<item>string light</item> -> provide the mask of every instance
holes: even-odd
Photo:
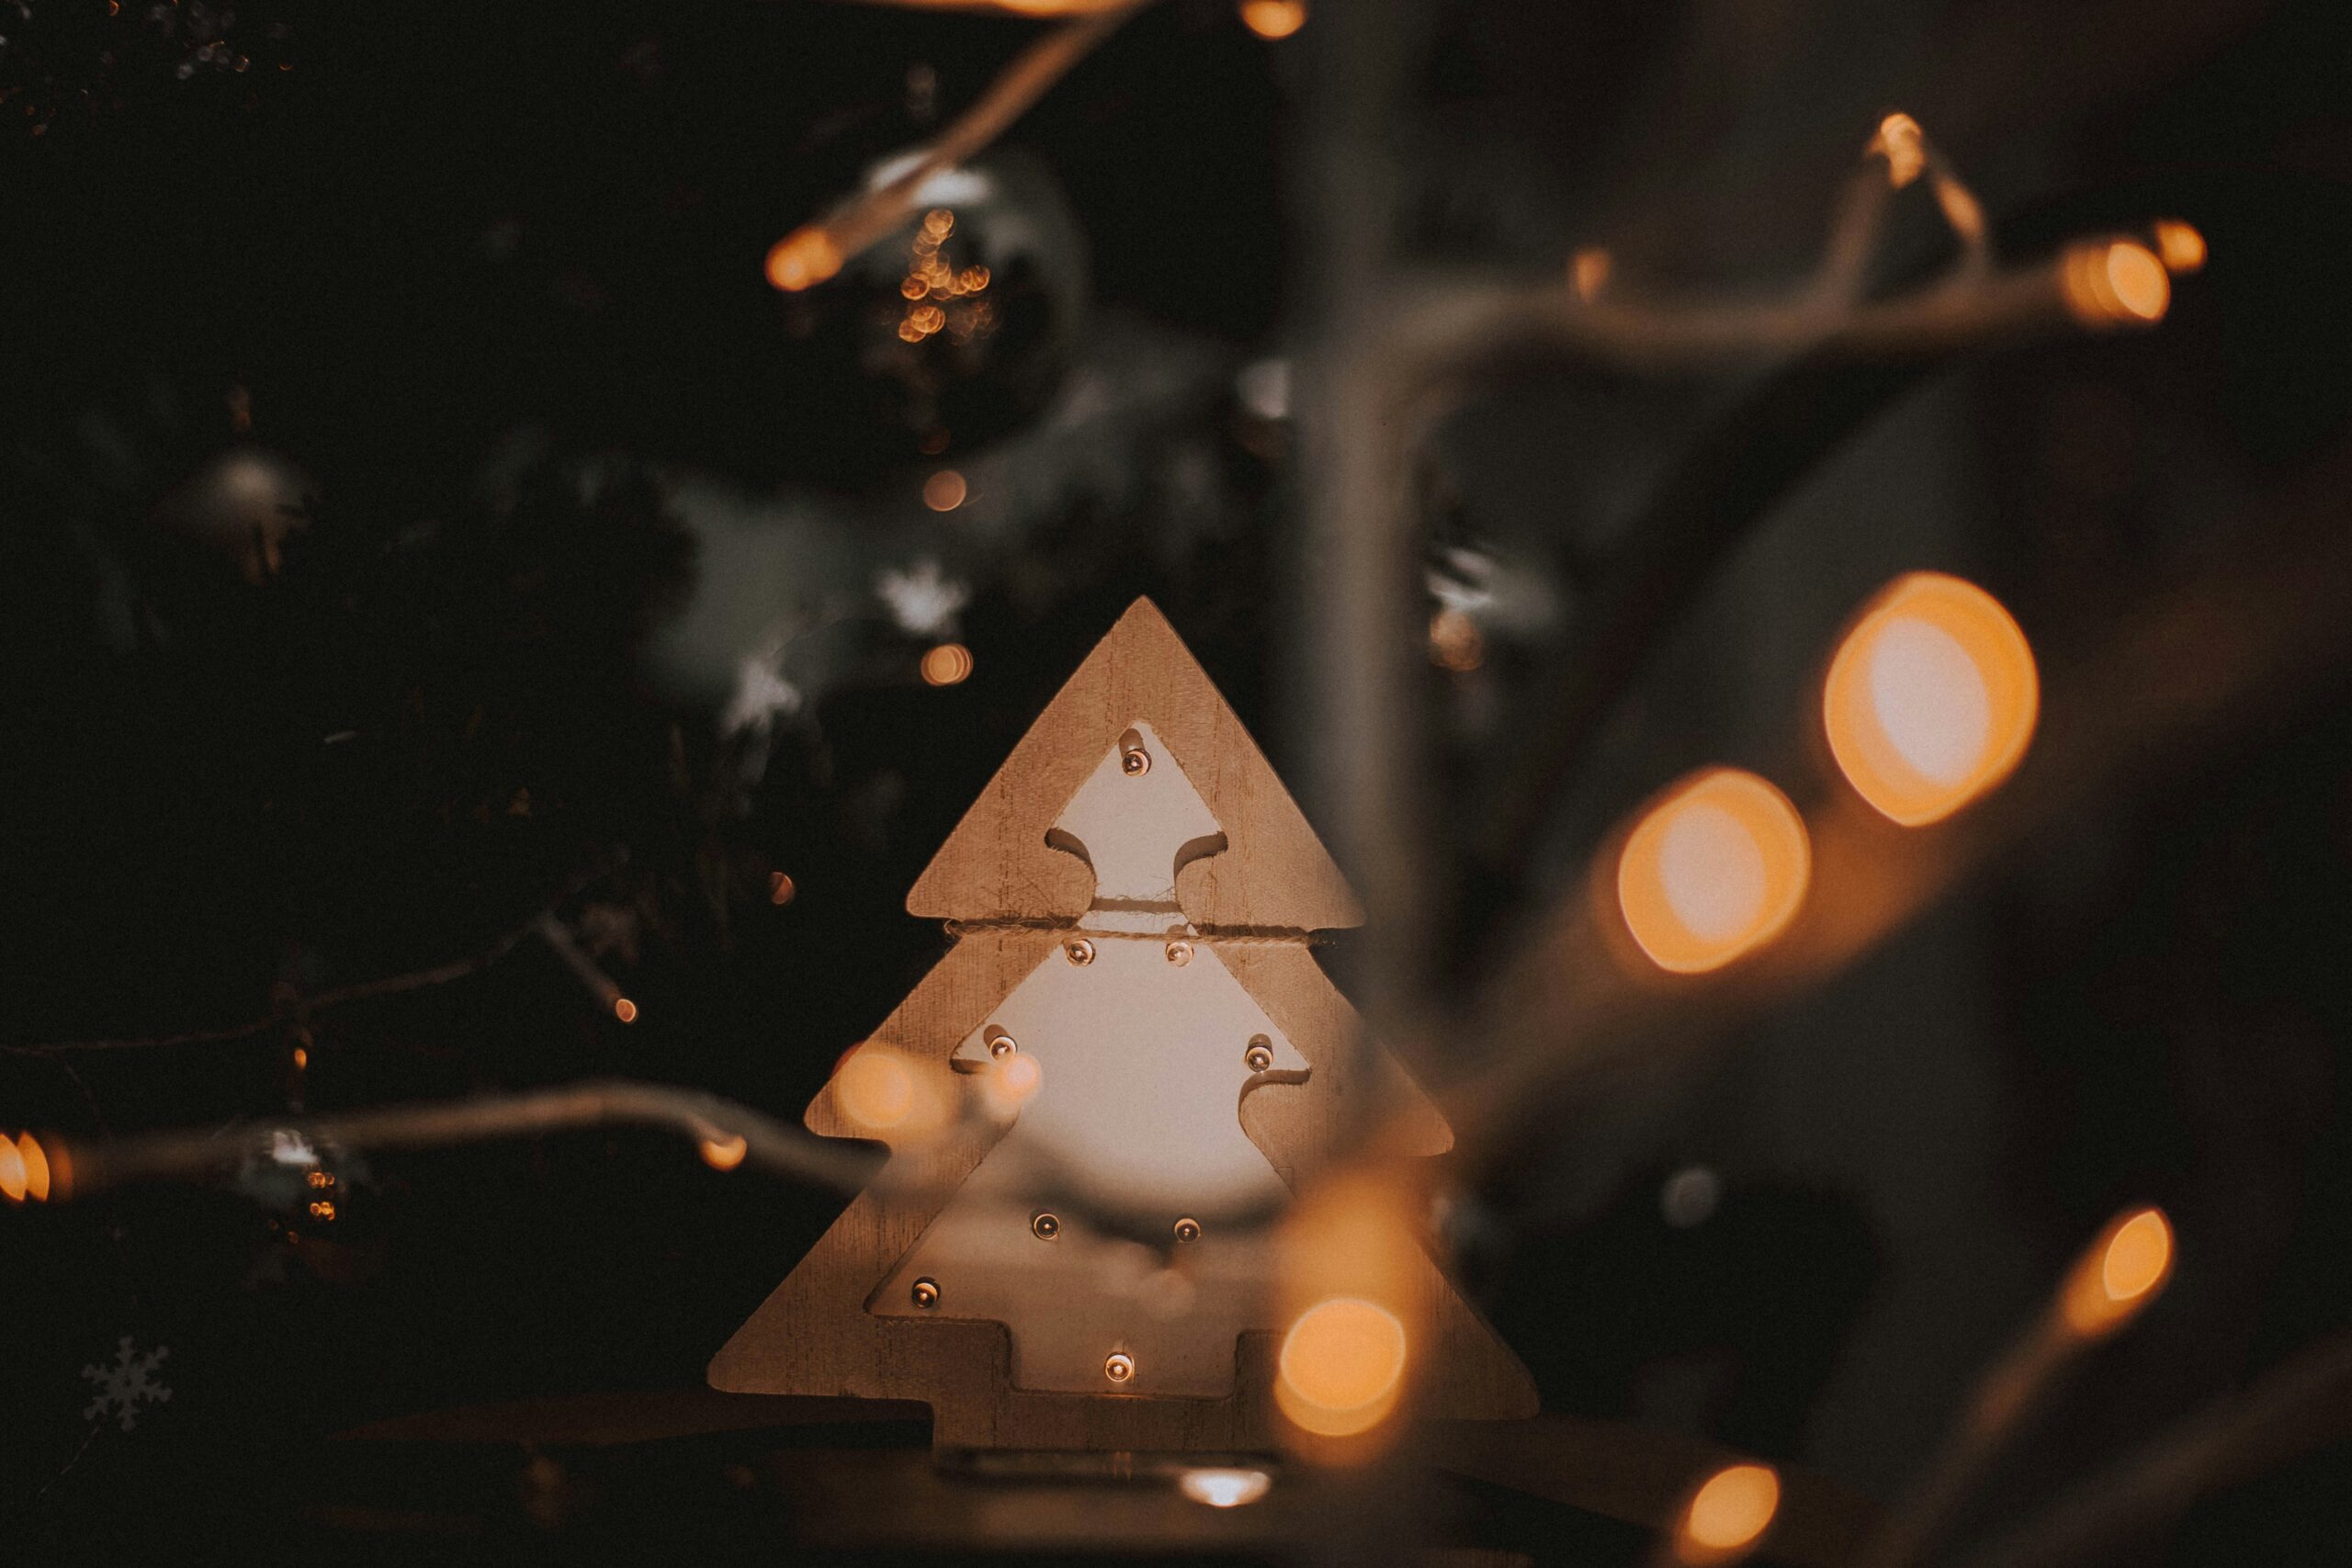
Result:
[[[779,291],[798,292],[826,281],[840,272],[844,259],[840,246],[823,227],[806,227],[788,234],[768,252],[764,271],[769,283]]]
[[[884,1132],[901,1128],[916,1119],[918,1105],[915,1077],[909,1064],[898,1053],[870,1043],[852,1049],[837,1067],[831,1083],[836,1103],[843,1115],[856,1126],[869,1132]]]
[[[22,1168],[25,1195],[37,1201],[45,1201],[51,1196],[52,1182],[51,1164],[42,1145],[28,1131],[18,1136],[14,1146],[18,1163]]]
[[[17,1145],[12,1142],[0,1139],[0,1195],[14,1202],[22,1201],[27,1195],[29,1186],[26,1163]]]
[[[2177,275],[2195,274],[2204,266],[2208,254],[2206,240],[2196,227],[2182,220],[2167,219],[2156,221],[2152,229],[2156,253],[2168,271]]]
[[[920,665],[921,677],[929,686],[943,687],[957,684],[968,678],[974,667],[973,658],[968,649],[960,643],[938,644],[925,652]]]
[[[1588,247],[1576,252],[1570,261],[1570,277],[1573,289],[1578,299],[1587,304],[1595,301],[1609,279],[1613,265],[1611,254],[1604,248]]]
[[[1752,773],[1713,768],[1670,786],[1629,833],[1617,867],[1618,901],[1627,930],[1646,957],[1669,973],[1692,974],[1719,969],[1770,941],[1788,925],[1802,903],[1810,877],[1810,844],[1801,818],[1781,792]]]
[[[1694,1568],[1718,1568],[1747,1555],[1758,1544],[1777,1515],[1781,1495],[1780,1479],[1771,1466],[1740,1462],[1717,1471],[1693,1493],[1678,1521],[1673,1546],[1675,1559]]]
[[[797,895],[797,887],[793,879],[781,870],[771,873],[769,896],[772,905],[780,907],[791,903]]]
[[[961,473],[954,469],[942,469],[928,477],[922,488],[922,501],[931,511],[944,513],[955,510],[964,502],[968,493],[967,484]]]
[[[1266,1495],[1271,1485],[1271,1478],[1265,1472],[1252,1469],[1200,1468],[1184,1471],[1179,1479],[1179,1487],[1183,1495],[1205,1506],[1217,1508],[1232,1508],[1253,1503]]]
[[[1898,190],[1912,184],[1926,168],[1927,157],[1924,134],[1917,121],[1906,113],[1895,112],[1885,116],[1866,152],[1882,156],[1887,161],[1890,186]]]
[[[639,1009],[632,999],[625,996],[619,996],[615,998],[612,1005],[615,1015],[622,1024],[632,1024],[639,1017]]]
[[[1245,26],[1257,36],[1271,40],[1290,37],[1299,31],[1307,19],[1307,8],[1302,0],[1242,0],[1238,11]]]
[[[1385,1307],[1360,1298],[1334,1297],[1316,1303],[1291,1324],[1279,1353],[1276,1397],[1281,1410],[1295,1425],[1326,1438],[1362,1434],[1385,1418],[1397,1402],[1407,1361],[1408,1336],[1402,1321]]]
[[[704,1137],[697,1145],[702,1159],[713,1168],[722,1171],[731,1170],[741,1166],[748,1155],[748,1140],[741,1135]]]
[[[2060,1291],[2059,1311],[2067,1327],[2084,1338],[2099,1338],[2121,1326],[2163,1292],[2170,1278],[2175,1251],[2172,1229],[2163,1210],[2151,1206],[2117,1217],[2081,1256]]]
[[[2168,308],[2170,294],[2169,276],[2163,262],[2149,248],[2133,241],[2112,241],[2072,247],[2066,254],[2063,269],[2063,293],[2069,310],[2085,324],[2150,324],[2161,320]]]
[[[1000,1118],[1011,1117],[1042,1088],[1042,1067],[1037,1058],[1029,1053],[1015,1051],[991,1063],[981,1076],[980,1091],[988,1109]]]
[[[1465,673],[1478,669],[1484,660],[1484,638],[1476,622],[1465,611],[1448,605],[1438,610],[1432,616],[1429,633],[1430,658],[1439,667],[1456,673]]]
[[[1865,605],[1832,660],[1824,692],[1825,726],[1831,751],[1849,782],[1878,812],[1905,826],[1919,826],[1946,818],[1999,784],[2013,771],[2029,747],[2039,712],[2036,663],[2021,629],[1998,601],[1972,583],[1939,573],[1914,573],[1894,581]]]

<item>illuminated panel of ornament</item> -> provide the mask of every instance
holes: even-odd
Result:
[[[1617,881],[1620,909],[1633,939],[1650,960],[1670,973],[1695,974],[1720,968],[1769,942],[1787,926],[1801,906],[1810,877],[1810,846],[1802,819],[1784,795],[1763,779],[1736,769],[1704,771],[1671,787],[1638,821],[1620,854]]]
[[[1828,743],[1841,771],[1865,800],[1888,818],[1907,827],[1941,820],[1999,784],[2016,768],[2030,741],[2039,712],[2038,673],[2026,637],[1999,602],[1971,583],[1940,573],[1917,573],[1896,580],[1869,604],[1848,632],[1832,661],[1825,688],[1824,709]]]

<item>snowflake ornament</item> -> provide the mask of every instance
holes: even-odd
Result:
[[[913,636],[943,636],[953,629],[955,620],[969,601],[970,590],[963,583],[944,576],[939,560],[923,557],[904,571],[885,568],[876,579],[876,591],[899,629]]]
[[[146,1405],[169,1401],[172,1392],[154,1378],[156,1370],[169,1352],[168,1346],[159,1346],[150,1351],[137,1352],[132,1337],[125,1336],[119,1340],[117,1356],[111,1365],[86,1365],[82,1375],[96,1386],[97,1392],[85,1412],[85,1419],[95,1420],[114,1415],[125,1433],[132,1429],[139,1413]]]

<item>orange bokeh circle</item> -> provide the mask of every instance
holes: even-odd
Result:
[[[1802,818],[1783,794],[1758,775],[1735,769],[1711,769],[1692,775],[1664,791],[1629,833],[1618,862],[1618,897],[1625,926],[1644,953],[1662,969],[1679,974],[1702,973],[1725,965],[1779,935],[1800,908],[1812,874],[1810,844]]]
[[[1972,583],[1944,574],[1923,572],[1898,578],[1868,604],[1849,630],[1832,660],[1823,694],[1827,742],[1843,774],[1871,806],[1898,824],[1919,826],[1942,819],[2002,782],[2022,759],[2039,717],[2039,682],[2033,654],[2019,626],[1997,600]]]

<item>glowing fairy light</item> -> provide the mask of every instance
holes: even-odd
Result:
[[[957,684],[968,678],[974,667],[974,660],[968,649],[960,643],[939,644],[926,651],[921,661],[920,671],[922,680],[929,685],[942,687]]]
[[[2149,248],[2133,241],[2113,241],[2074,247],[2066,253],[2062,270],[2062,288],[2068,309],[2085,324],[2149,324],[2163,319],[2170,301],[2169,276],[2163,262]]]
[[[949,468],[938,470],[927,478],[922,488],[922,502],[932,511],[943,513],[953,511],[963,504],[968,494],[967,483],[961,472]]]
[[[979,1089],[986,1107],[999,1118],[1010,1118],[1042,1089],[1043,1070],[1038,1059],[1029,1053],[1015,1051],[990,1064],[982,1073]]]
[[[844,1116],[858,1127],[872,1132],[890,1131],[910,1122],[918,1105],[913,1070],[895,1053],[868,1043],[849,1053],[836,1070],[832,1084],[836,1102]]]
[[[1452,672],[1464,673],[1476,670],[1484,662],[1485,640],[1475,620],[1466,612],[1453,606],[1443,606],[1434,613],[1429,629],[1429,648],[1431,662]]]
[[[1300,30],[1307,20],[1307,8],[1302,0],[1242,0],[1238,11],[1245,26],[1260,38],[1271,40],[1290,37]]]
[[[2168,219],[2156,221],[2152,229],[2156,253],[2166,270],[2175,275],[2194,274],[2204,266],[2208,254],[2206,240],[2198,229],[2183,220]]]
[[[1607,249],[1589,247],[1576,252],[1571,258],[1569,270],[1572,288],[1579,300],[1589,304],[1596,300],[1608,282],[1613,264],[1611,253]]]
[[[27,1168],[19,1148],[15,1143],[0,1138],[0,1195],[14,1202],[23,1201],[28,1190]]]
[[[46,1201],[51,1193],[52,1175],[51,1163],[40,1143],[28,1132],[19,1135],[14,1146],[22,1169],[25,1195],[36,1201]]]
[[[698,1143],[698,1151],[703,1160],[714,1169],[724,1171],[735,1169],[742,1164],[748,1155],[748,1140],[741,1135],[707,1136]]]
[[[1802,820],[1781,792],[1751,773],[1714,768],[1671,786],[1634,826],[1620,855],[1617,879],[1619,905],[1628,931],[1649,960],[1671,973],[1694,974],[1717,969],[1764,944],[1784,929],[1801,906],[1810,877],[1810,845]]]
[[[1718,1470],[1693,1493],[1677,1523],[1673,1548],[1675,1559],[1694,1568],[1718,1568],[1747,1554],[1759,1543],[1777,1514],[1781,1497],[1780,1478],[1771,1467],[1752,1463],[1737,1463]]]
[[[770,878],[769,895],[772,905],[782,906],[791,903],[797,895],[797,886],[792,877],[781,871],[772,872]]]
[[[2081,1256],[2060,1291],[2059,1313],[2066,1326],[2084,1338],[2102,1337],[2129,1321],[2159,1294],[2170,1279],[2175,1251],[2173,1231],[2162,1209],[2147,1207],[2117,1217]]]
[[[1405,1325],[1395,1313],[1374,1303],[1354,1297],[1334,1297],[1314,1304],[1293,1323],[1284,1337],[1278,1358],[1277,1404],[1285,1416],[1304,1430],[1326,1437],[1350,1436],[1365,1431],[1384,1420],[1396,1404],[1402,1385],[1408,1343]]]
[[[827,231],[820,227],[807,227],[790,233],[770,249],[765,261],[765,275],[772,287],[786,292],[799,292],[830,279],[841,270],[844,258],[840,246]]]
[[[1907,114],[1897,112],[1885,116],[1867,151],[1885,157],[1892,187],[1901,189],[1914,182],[1926,168],[1926,150],[1924,135],[1917,120]]]
[[[2028,749],[2039,714],[2039,686],[2034,659],[2023,633],[1997,599],[1962,580],[1937,573],[1916,573],[1897,580],[1871,600],[1845,636],[1831,663],[1824,693],[1825,725],[1831,750],[1845,777],[1873,807],[1899,824],[1918,826],[1942,819],[1999,784],[2012,772]]]
[[[639,1008],[632,999],[625,996],[619,996],[615,998],[612,1005],[615,1017],[624,1024],[633,1023],[639,1018]]]
[[[1184,1471],[1179,1480],[1179,1490],[1188,1498],[1207,1506],[1223,1509],[1246,1506],[1263,1497],[1271,1487],[1271,1478],[1264,1471],[1250,1469],[1200,1468]]]

